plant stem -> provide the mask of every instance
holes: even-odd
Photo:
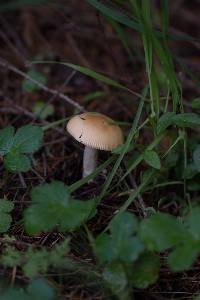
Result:
[[[83,158],[83,177],[85,177],[89,175],[95,170],[97,163],[97,150],[93,148],[85,146]]]

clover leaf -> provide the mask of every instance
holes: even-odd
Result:
[[[83,201],[72,199],[67,186],[63,182],[57,181],[53,181],[52,183],[41,186],[36,187],[32,189],[31,193],[32,205],[26,209],[24,215],[24,219],[26,231],[30,234],[34,234],[43,231],[47,231],[51,230],[57,226],[60,231],[72,230],[79,226],[90,217],[90,214],[93,209],[95,204],[94,200]]]
[[[38,126],[29,125],[25,125],[17,130],[14,135],[15,130],[14,127],[10,126],[0,130],[0,155],[4,157],[3,159],[5,167],[8,171],[13,172],[24,172],[28,171],[31,167],[31,163],[29,158],[26,154],[32,154],[38,150],[41,145],[43,137],[43,133],[42,129]]]
[[[138,224],[136,217],[130,213],[125,212],[114,217],[109,226],[111,234],[109,235],[106,233],[100,234],[97,238],[95,242],[95,247],[96,253],[101,262],[106,262],[117,261],[115,260],[126,262],[135,261],[139,255],[144,249],[143,245],[139,238],[134,234],[137,232]]]

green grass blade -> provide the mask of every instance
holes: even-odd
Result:
[[[118,213],[121,213],[125,211],[130,205],[138,196],[143,190],[152,178],[154,176],[155,172],[155,170],[151,170],[148,175],[138,187],[132,191],[130,195],[126,201],[120,209]]]
[[[33,61],[32,64],[42,64],[46,63],[51,64],[59,64],[64,65],[82,73],[83,74],[95,79],[103,82],[114,87],[115,87],[131,92],[129,93],[134,93],[134,92],[130,90],[130,89],[116,81],[108,77],[94,71],[85,67],[69,63],[52,61]]]
[[[71,185],[69,187],[69,191],[72,192],[76,191],[78,189],[85,184],[90,180],[94,178],[107,167],[116,159],[116,155],[112,155],[111,157],[102,164],[96,168],[94,172],[87,176],[77,181]]]
[[[130,28],[140,32],[143,32],[143,28],[139,25],[137,21],[130,19],[129,17],[113,8],[108,6],[97,0],[86,0],[88,3],[94,7],[105,16],[111,18],[116,21]],[[173,34],[168,34],[166,39],[170,39],[180,41],[187,41],[200,42],[199,38],[192,37],[186,34],[179,35]],[[165,38],[165,34],[163,32],[156,30],[156,35],[161,38]]]
[[[122,161],[124,156],[128,150],[130,144],[137,130],[138,123],[141,115],[144,103],[144,97],[140,102],[138,108],[136,116],[131,129],[128,136],[124,146],[123,150],[120,155],[115,164],[105,184],[104,185],[102,190],[98,198],[97,199],[97,206],[101,201],[102,199],[105,195],[120,165]],[[148,89],[147,86],[144,91],[144,96],[145,98]]]

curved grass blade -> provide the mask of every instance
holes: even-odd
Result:
[[[142,28],[138,22],[129,18],[129,17],[113,8],[108,6],[97,0],[86,0],[89,4],[96,8],[99,11],[105,16],[110,18],[130,28],[140,32],[142,33],[144,29]],[[200,42],[200,39],[193,37],[190,36],[186,34],[179,35],[173,34],[166,34],[160,31],[156,30],[156,35],[161,38],[166,38],[179,41],[181,41]]]
[[[70,193],[75,191],[79,188],[85,184],[90,180],[94,178],[109,165],[116,159],[116,155],[112,155],[111,157],[102,164],[96,168],[94,172],[87,176],[81,179],[69,186],[69,189]]]

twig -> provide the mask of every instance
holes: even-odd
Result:
[[[56,90],[49,88],[43,84],[34,79],[22,71],[18,69],[14,66],[8,62],[3,60],[4,59],[0,58],[0,66],[8,69],[25,78],[29,80],[37,85],[42,89],[47,92],[64,100],[69,104],[73,106],[79,110],[80,111],[86,111],[85,108],[69,97],[60,92],[59,92]]]

